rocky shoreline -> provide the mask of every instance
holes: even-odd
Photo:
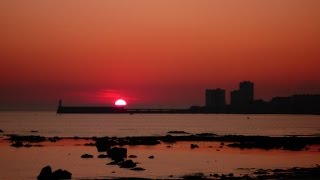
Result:
[[[2,134],[2,141],[6,142],[15,148],[25,148],[45,146],[46,143],[54,143],[65,140],[71,140],[75,142],[81,141],[83,146],[90,146],[95,147],[100,154],[96,158],[108,158],[112,161],[105,165],[116,166],[134,171],[145,171],[143,165],[133,161],[137,156],[133,154],[129,155],[126,146],[137,146],[141,145],[150,146],[154,146],[160,144],[165,144],[168,149],[172,144],[182,142],[190,142],[190,149],[203,148],[196,143],[205,142],[215,142],[219,144],[218,151],[225,146],[230,148],[249,149],[274,150],[301,151],[308,151],[310,146],[315,145],[320,146],[320,137],[311,137],[288,136],[280,137],[258,136],[227,135],[221,136],[211,133],[190,134],[183,131],[170,131],[166,136],[142,136],[120,137],[56,137],[47,137],[36,135],[26,135],[28,136]],[[312,167],[295,167],[287,169],[252,169],[250,173],[235,175],[233,173],[225,174],[212,174],[206,175],[202,173],[193,174],[189,174],[179,177],[168,176],[169,179],[320,179],[320,165]],[[38,177],[63,177],[70,180],[72,173],[66,170],[59,170],[56,172],[47,171],[47,174],[42,170]],[[83,154],[80,158],[86,159],[95,157],[91,154]],[[148,159],[154,159],[154,155],[150,155]],[[110,178],[113,179],[129,179],[127,178]],[[50,168],[44,167],[45,170]],[[128,178],[131,179],[138,179],[136,178]]]
[[[11,146],[16,147],[32,147],[34,143],[49,142],[56,142],[63,139],[86,140],[91,140],[92,142],[83,145],[90,146],[96,146],[99,152],[107,151],[110,147],[115,146],[122,146],[127,145],[131,146],[140,145],[147,145],[151,146],[163,143],[190,142],[221,142],[221,145],[224,145],[224,142],[228,143],[228,147],[234,148],[247,149],[262,149],[266,150],[279,149],[285,150],[296,151],[308,150],[308,146],[315,145],[320,145],[320,137],[316,137],[312,136],[308,137],[290,136],[277,137],[263,136],[254,136],[232,135],[228,135],[220,136],[209,133],[204,133],[200,134],[181,135],[151,136],[110,137],[56,137],[47,137],[36,135],[29,135],[25,136],[19,135],[4,135],[8,137],[4,140],[11,142]],[[191,145],[191,147],[197,147]]]

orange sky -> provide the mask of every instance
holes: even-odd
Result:
[[[256,97],[268,100],[274,96],[283,96],[295,93],[320,93],[320,0],[269,0],[262,1],[250,0],[240,1],[223,0],[219,1],[203,0],[109,0],[48,1],[36,0],[27,1],[9,0],[0,0],[0,109],[39,108],[55,108],[60,97],[67,104],[85,104],[110,105],[118,96],[127,99],[129,107],[188,107],[192,105],[204,105],[204,89],[221,87],[229,91],[237,88],[239,81],[248,80],[255,82],[256,88]]]

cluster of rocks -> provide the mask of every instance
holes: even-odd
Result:
[[[260,169],[252,171],[250,175],[248,174],[241,175],[237,176],[232,173],[226,174],[209,174],[207,177],[206,175],[202,173],[198,173],[190,174],[180,177],[182,179],[205,179],[238,180],[253,180],[257,179],[261,180],[278,179],[320,179],[320,167],[318,164],[316,167],[304,168],[300,168],[296,167],[287,169]],[[174,176],[170,176],[171,179]]]
[[[166,133],[168,134],[190,134],[190,133],[183,131],[178,131],[174,130],[176,131],[170,131]]]
[[[61,140],[63,139],[57,136],[53,136],[55,137],[51,137],[47,139],[51,142],[56,142],[60,140]]]
[[[106,137],[98,138],[96,137],[91,138],[95,141],[95,145],[97,148],[98,152],[102,152],[107,151],[109,150],[111,146],[116,146],[116,145],[120,146],[129,145],[133,146],[134,145],[155,145],[160,144],[160,139],[159,141],[158,137],[127,137],[123,138],[111,137],[112,138]]]
[[[133,160],[126,160],[127,156],[127,149],[125,148],[114,147],[107,151],[107,156],[113,160],[110,164],[109,162],[108,165],[117,165],[121,168],[126,168],[137,171],[141,171],[146,170],[140,167],[136,167],[137,165],[137,163],[132,161]],[[132,156],[130,157],[135,157],[133,156]]]
[[[22,147],[31,147],[33,146],[29,143],[24,144],[23,142],[19,141],[15,141],[10,145],[13,147],[19,148]]]
[[[16,135],[9,135],[9,138],[7,140],[13,141],[17,142],[15,141],[25,142],[34,143],[43,142],[47,140],[45,137],[37,135],[22,136]]]
[[[80,157],[85,159],[89,158],[93,158],[93,155],[88,154],[84,154]]]
[[[32,143],[37,143],[42,142],[48,140],[44,137],[40,136],[22,136],[14,135],[10,135],[10,136],[7,140],[11,141],[12,142],[11,146],[14,147],[18,148],[23,147],[31,147],[35,145],[29,144]],[[41,145],[37,145],[35,146],[40,146]]]
[[[291,150],[292,151],[306,150],[308,149],[308,145],[312,145],[310,144],[315,143],[319,144],[320,143],[320,139],[315,139],[316,141],[315,142],[311,142],[306,139],[302,137],[274,137],[254,136],[250,137],[252,138],[247,138],[247,137],[242,139],[237,142],[232,143],[227,146],[232,147],[234,147],[244,149],[250,149],[255,148],[268,150],[275,149]]]
[[[50,166],[47,166],[43,168],[42,169],[40,173],[37,177],[38,180],[50,180],[67,179],[71,179],[72,177],[72,173],[68,172],[70,171],[59,169],[53,172],[52,171],[52,170]]]
[[[191,144],[190,147],[192,149],[198,148],[200,147],[196,144]]]
[[[117,165],[121,168],[127,168],[131,170],[138,171],[142,171],[146,169],[140,167],[136,167],[137,165],[137,163],[132,161],[133,160],[127,160],[127,150],[126,148],[118,147],[108,147],[106,151],[106,154],[100,154],[99,153],[98,158],[109,158],[113,161],[107,164],[108,165]],[[89,154],[84,154],[80,157],[85,159],[88,158],[93,158],[93,155]],[[129,158],[135,158],[138,156],[134,155],[130,155]],[[155,157],[153,156],[149,156],[149,159],[153,159]],[[100,151],[102,150],[100,146]]]
[[[156,145],[161,143],[159,142],[172,143],[183,141],[187,142],[196,141],[218,141],[231,142],[227,145],[230,147],[245,149],[249,149],[256,148],[268,150],[271,149],[298,150],[307,150],[309,145],[320,144],[320,137],[280,137],[258,136],[250,136],[232,135],[218,136],[212,133],[199,133],[201,134],[189,135],[181,135],[151,136],[129,137],[103,137],[81,138],[87,140],[91,139],[95,142],[86,143],[85,146],[96,146],[98,152],[103,152],[108,151],[111,147],[128,145],[132,146],[137,145]],[[62,139],[56,136],[51,138],[47,138],[40,136],[27,136],[9,135],[9,138],[6,140],[13,142],[12,146],[17,147],[22,147],[27,145],[23,143],[36,143],[40,142],[47,141],[55,142]],[[188,134],[187,132],[183,131],[169,131],[168,134]],[[79,139],[79,137],[75,137],[74,139]]]

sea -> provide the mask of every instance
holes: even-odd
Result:
[[[0,112],[0,128],[7,134],[13,134],[26,135],[31,134],[31,131],[37,131],[37,134],[48,137],[58,136],[63,137],[72,137],[77,136],[81,137],[104,136],[116,137],[137,136],[151,136],[166,135],[168,131],[184,131],[190,133],[211,133],[219,135],[252,135],[275,136],[320,136],[320,116],[314,115],[267,115],[256,115],[252,114],[248,115],[238,114],[132,114],[134,115],[126,114],[58,114],[52,111],[36,111],[32,112],[28,111],[8,111],[6,112]]]
[[[257,149],[242,149],[225,146],[221,147],[221,142],[191,142],[163,143],[153,146],[123,146],[128,149],[128,155],[136,155],[138,158],[131,159],[140,167],[144,168],[144,171],[134,171],[113,165],[107,165],[112,160],[97,158],[100,153],[95,146],[84,146],[92,140],[68,138],[55,142],[45,142],[39,146],[15,148],[10,146],[10,142],[5,140],[8,134],[29,135],[39,135],[47,137],[57,136],[62,137],[100,137],[105,136],[114,137],[167,135],[168,131],[183,131],[194,134],[199,133],[211,133],[219,135],[251,135],[274,136],[320,136],[320,116],[312,115],[255,115],[211,114],[88,114],[57,114],[52,111],[21,111],[17,112],[9,111],[0,113],[0,129],[4,132],[0,133],[0,179],[36,179],[42,168],[49,165],[54,171],[58,169],[67,170],[72,173],[72,179],[102,179],[125,178],[179,179],[185,175],[200,173],[208,177],[213,174],[232,174],[238,177],[259,169],[283,169],[297,167],[314,167],[320,164],[320,145],[310,146],[310,149],[303,151],[290,151],[278,149],[269,150]],[[82,154],[91,154],[95,158],[87,159],[81,159]],[[199,148],[191,149],[190,143],[198,144]],[[153,159],[147,158],[152,155]]]

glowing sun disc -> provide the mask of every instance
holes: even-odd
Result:
[[[126,101],[125,101],[122,99],[118,99],[115,103],[116,106],[125,106],[127,104]]]

